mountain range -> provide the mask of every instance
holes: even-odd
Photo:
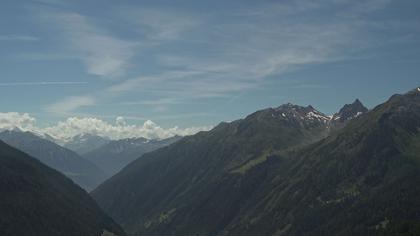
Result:
[[[60,143],[58,142],[62,146],[75,152],[82,156],[87,153],[109,143],[111,141],[109,138],[96,135],[87,133],[83,133],[85,134],[80,134],[73,137],[65,142]]]
[[[96,148],[84,154],[83,157],[90,161],[106,172],[107,176],[111,176],[115,174],[128,164],[136,159],[140,157],[145,153],[150,152],[173,143],[177,141],[182,138],[179,136],[175,136],[173,137],[161,140],[153,140],[142,138],[132,138],[117,140],[108,141],[107,143]]]
[[[125,234],[121,228],[112,219],[105,215],[90,196],[82,189],[62,174],[48,167],[37,160],[18,150],[0,141],[0,235],[5,236],[27,235],[34,236],[40,235],[71,236],[77,235],[80,236],[124,236]]]
[[[166,147],[145,154],[94,190],[91,194],[103,209],[119,223],[131,235],[420,235],[420,201],[418,197],[420,190],[420,90],[416,89],[403,95],[394,95],[386,102],[369,111],[357,100],[352,104],[347,105],[330,118],[310,106],[305,107],[289,104],[256,112],[240,120],[220,124],[210,131],[186,137]]]
[[[107,178],[106,173],[96,166],[96,165],[82,157],[76,153],[42,137],[30,132],[25,132],[18,130],[8,130],[0,133],[0,140],[38,159],[43,163],[59,171],[67,176],[88,191],[93,189]]]
[[[0,161],[0,229],[2,235],[98,235],[105,236],[138,235],[279,235],[420,235],[420,229],[420,130],[420,88],[402,95],[396,94],[370,111],[357,99],[352,104],[347,104],[334,115],[328,116],[310,106],[300,106],[288,103],[275,108],[264,109],[232,122],[222,122],[211,130],[182,138],[178,137],[162,140],[149,140],[142,138],[112,140],[92,135],[81,135],[72,139],[72,148],[78,150],[83,156],[34,133],[17,130],[2,131],[0,135]],[[75,183],[89,190],[111,175],[115,175],[93,190],[90,196]]]
[[[180,139],[180,136],[175,136],[167,139],[159,140],[151,140],[143,138],[132,138],[117,140],[111,140],[107,138],[90,134],[83,134],[75,136],[67,142],[60,142],[45,134],[38,134],[17,129],[0,131],[0,139],[10,145],[21,150],[38,159],[45,164],[59,171],[67,176],[88,191],[92,190],[105,180],[116,173],[132,161],[142,156],[144,153],[152,151],[170,144]]]

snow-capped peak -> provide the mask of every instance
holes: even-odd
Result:
[[[271,115],[273,118],[277,118],[282,120],[286,120],[291,123],[298,124],[301,126],[312,126],[325,125],[329,122],[330,118],[310,105],[306,106],[306,107],[295,105],[291,103],[287,103],[276,108],[270,110]]]

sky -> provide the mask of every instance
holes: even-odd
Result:
[[[292,1],[244,0],[155,0],[151,1],[105,0],[28,0],[24,1],[2,0],[0,10],[0,128],[17,127],[67,138],[79,133],[88,132],[116,138],[139,136],[151,138],[165,138],[176,134],[186,135],[211,128],[220,122],[238,119],[258,110],[291,102],[302,106],[310,105],[329,115],[358,98],[370,109],[388,99],[392,94],[402,93],[420,86],[420,0],[296,0]]]

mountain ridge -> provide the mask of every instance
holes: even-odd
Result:
[[[339,126],[342,128],[348,121],[357,117],[369,111],[368,110],[362,103],[361,103],[359,99],[357,99],[351,104],[346,104],[336,113],[332,116],[331,121],[332,125],[335,126]]]
[[[79,134],[71,138],[71,139],[61,143],[60,145],[73,151],[77,153],[82,156],[85,154],[102,146],[105,145],[111,141],[109,138],[96,135],[87,133],[82,133],[84,134]]]
[[[325,138],[329,132],[329,117],[316,110],[311,106],[304,107],[291,104],[287,104],[274,108],[269,108],[255,112],[242,119],[228,123],[222,122],[210,131],[186,137],[173,144],[153,152],[144,154],[143,157],[131,163],[120,172],[93,191],[92,195],[106,211],[112,214],[115,218],[129,233],[140,232],[149,234],[149,231],[139,230],[138,218],[142,218],[139,214],[148,216],[150,220],[139,224],[152,228],[159,220],[159,215],[153,215],[156,198],[161,200],[167,204],[178,201],[181,207],[187,202],[191,203],[183,209],[167,209],[160,213],[168,217],[175,212],[183,211],[188,215],[201,205],[201,201],[213,192],[218,191],[219,181],[223,182],[226,176],[237,176],[241,178],[258,166],[268,160],[272,150],[288,150],[312,143]],[[209,206],[215,209],[229,208],[236,205],[230,202],[219,207]],[[151,235],[158,235],[169,233],[157,231]],[[125,183],[118,180],[127,178],[132,179]],[[189,231],[179,231],[178,234],[188,234]],[[172,189],[169,193],[161,192],[165,189]],[[139,196],[138,200],[127,196]],[[162,190],[154,188],[159,185]],[[158,173],[166,173],[162,176]],[[236,198],[240,199],[236,192]],[[221,198],[219,202],[225,202]],[[226,221],[222,217],[220,221]],[[146,178],[148,182],[143,182]],[[108,192],[105,188],[110,188]]]
[[[243,119],[228,123],[221,123],[212,130],[185,138],[174,144],[144,155],[93,191],[92,195],[104,209],[132,235],[258,235],[313,235],[338,234],[347,235],[362,234],[389,234],[400,233],[407,224],[410,232],[417,232],[417,225],[408,220],[415,219],[416,209],[401,214],[395,206],[398,187],[405,186],[408,196],[402,203],[418,205],[416,190],[406,188],[420,181],[420,175],[414,170],[420,170],[418,165],[411,163],[410,158],[420,159],[420,148],[412,147],[420,126],[420,93],[411,93],[392,97],[387,102],[348,122],[344,127],[331,132],[324,118],[318,114],[307,116],[312,111],[312,107],[295,107],[289,104],[276,109],[271,108],[256,112]],[[402,162],[392,170],[387,167],[401,158]],[[410,175],[414,179],[407,184],[402,184]],[[341,209],[348,209],[352,214],[339,213]],[[370,219],[360,214],[364,211],[369,212]],[[412,153],[411,157],[401,156],[404,152]],[[380,204],[391,207],[381,211]],[[406,133],[408,129],[415,133]]]
[[[29,156],[25,153],[14,148],[0,141],[0,231],[2,236],[27,235],[46,235],[69,236],[77,235],[86,236],[101,235],[104,231],[112,232],[116,235],[121,236],[125,235],[122,229],[110,218],[103,213],[91,197],[82,189],[62,174],[55,170],[43,164],[38,160]]]
[[[61,146],[51,141],[42,138],[28,131],[24,132],[20,131],[4,131],[0,133],[0,139],[12,146],[23,151],[40,160],[45,164],[63,173],[87,190],[91,190],[103,181],[106,177],[105,173],[99,168],[91,162],[80,156],[76,153]]]
[[[108,176],[112,176],[120,170],[129,163],[140,157],[145,153],[149,152],[168,145],[182,138],[179,136],[175,136],[167,139],[157,140],[152,140],[144,138],[131,138],[116,140],[112,140],[105,144],[84,154],[83,157],[90,161],[99,167],[106,172]]]

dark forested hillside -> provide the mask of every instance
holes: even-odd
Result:
[[[190,137],[186,137],[174,144],[146,155],[131,164],[96,190],[93,195],[103,207],[107,211],[131,233],[139,233],[168,235],[205,232],[209,233],[223,228],[239,212],[241,204],[248,194],[247,191],[254,191],[255,184],[249,185],[247,189],[238,191],[237,184],[234,180],[246,176],[247,172],[267,160],[273,150],[281,150],[295,147],[321,139],[327,134],[328,117],[310,107],[301,107],[288,104],[274,109],[267,109],[252,114],[245,119],[229,123],[222,123],[209,132],[202,132]],[[173,222],[179,229],[165,228],[168,222]]]
[[[418,197],[420,190],[420,92],[415,90],[403,95],[395,95],[385,103],[351,121],[342,129],[326,137],[324,115],[312,111],[311,107],[305,108],[289,105],[257,112],[243,120],[221,124],[211,131],[185,138],[174,144],[146,155],[133,163],[95,190],[92,195],[104,209],[132,235],[370,235],[374,234],[397,235],[418,235],[420,227],[420,201]]]
[[[100,236],[105,232],[112,233],[119,236],[125,235],[119,226],[110,218],[103,213],[91,197],[83,190],[69,179],[60,173],[46,166],[37,160],[20,151],[15,149],[0,141],[0,235],[5,236],[15,236],[19,235],[38,236],[52,235],[57,236]]]
[[[420,231],[420,201],[418,197],[420,180],[420,92],[416,90],[404,95],[395,95],[387,102],[348,124],[344,129],[330,137],[300,150],[295,153],[273,155],[270,165],[266,163],[258,168],[273,169],[262,184],[265,191],[258,191],[253,197],[256,201],[251,201],[247,208],[224,229],[232,235],[252,235],[257,232],[264,235],[278,234],[285,235],[418,235]]]

